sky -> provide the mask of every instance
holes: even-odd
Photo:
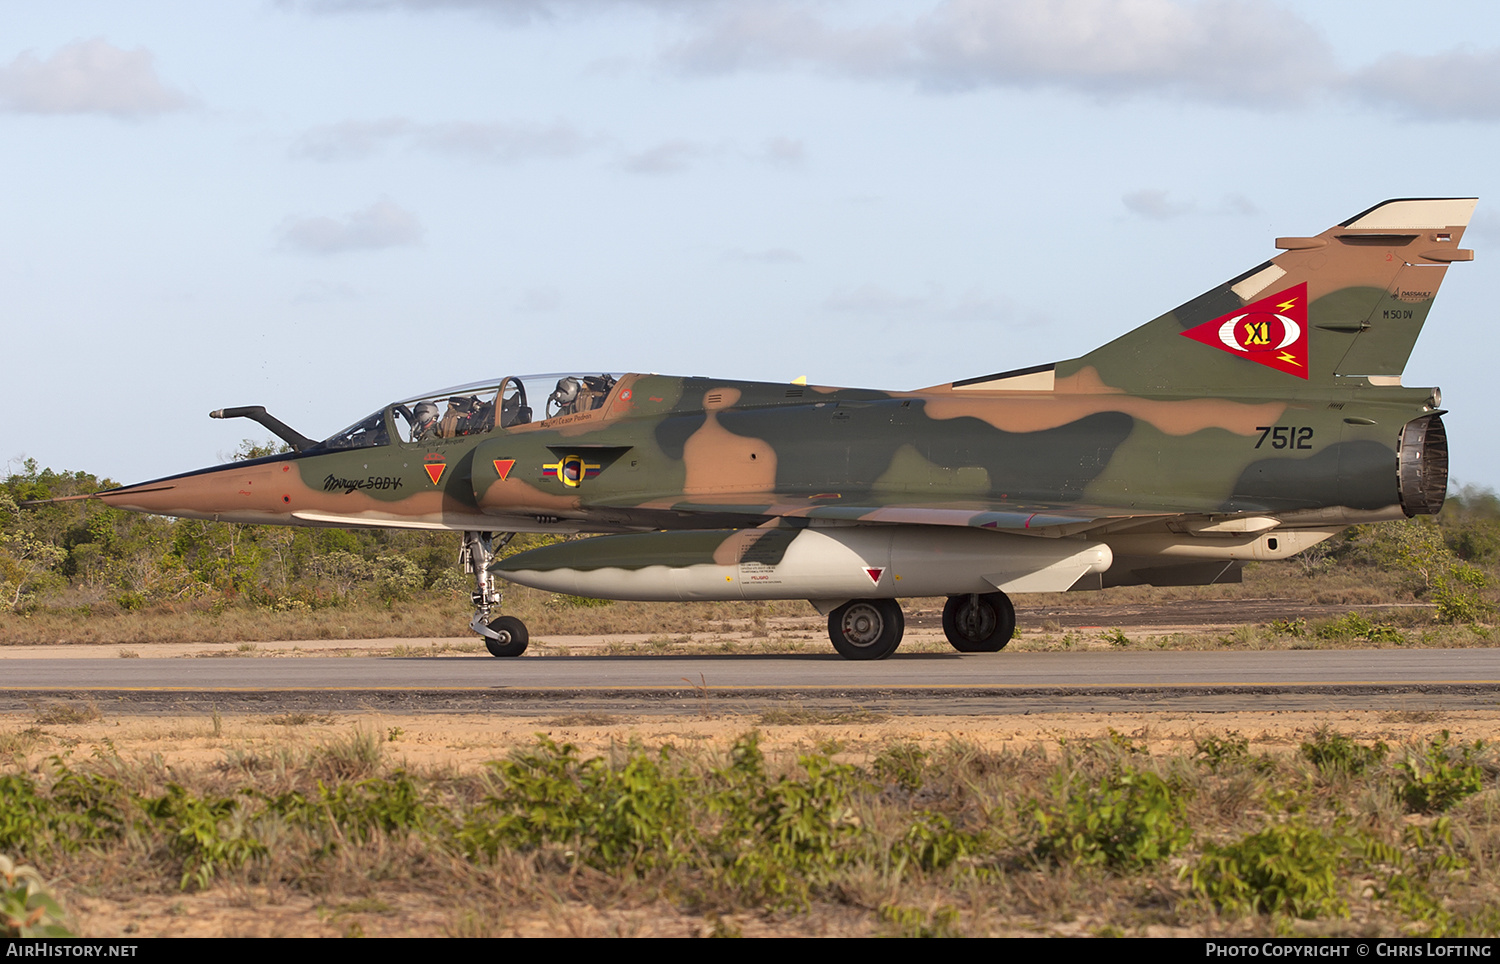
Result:
[[[1403,380],[1443,388],[1455,481],[1500,488],[1493,312],[1500,289],[1500,9],[1489,3],[1317,2],[1289,5],[1251,0],[859,0],[220,0],[216,2],[55,0],[0,9],[0,404],[0,457],[133,482],[218,463],[259,426],[207,419],[209,410],[258,403],[307,436],[325,437],[395,398],[512,373],[625,370],[906,390],[1080,355],[1274,255],[1273,238],[1315,234],[1389,197],[1479,196],[1466,244],[1477,257],[1451,269]]]

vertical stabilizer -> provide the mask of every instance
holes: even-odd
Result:
[[[1282,253],[1084,356],[1055,365],[1058,380],[1092,367],[1103,384],[1113,389],[1143,393],[1279,394],[1342,377],[1365,376],[1384,384],[1398,381],[1450,263],[1472,260],[1473,252],[1458,247],[1477,200],[1469,197],[1387,200],[1315,236],[1276,238]]]

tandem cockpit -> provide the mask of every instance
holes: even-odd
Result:
[[[536,375],[508,376],[502,379],[476,382],[395,402],[322,441],[298,450],[313,453],[365,448],[389,444],[393,436],[404,444],[423,443],[481,435],[497,429],[509,430],[565,416],[579,416],[604,410],[622,376],[608,373],[594,374],[555,373]]]

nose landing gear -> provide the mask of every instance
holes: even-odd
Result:
[[[502,603],[502,594],[494,588],[493,578],[488,569],[496,550],[501,548],[513,538],[515,533],[495,533],[476,531],[464,531],[460,560],[466,572],[474,576],[475,590],[470,596],[476,611],[471,621],[471,629],[484,638],[488,650],[493,657],[507,657],[520,656],[527,648],[529,637],[525,624],[516,617],[503,614],[491,620],[491,611]]]

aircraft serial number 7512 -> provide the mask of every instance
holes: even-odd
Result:
[[[1438,389],[1403,387],[1400,377],[1450,263],[1473,259],[1458,246],[1476,204],[1473,198],[1387,200],[1315,236],[1277,238],[1279,254],[1082,357],[905,392],[600,372],[505,377],[394,402],[320,442],[306,438],[258,408],[220,410],[215,417],[255,417],[295,450],[106,491],[95,496],[119,509],[265,525],[443,528],[462,533],[462,562],[474,578],[472,626],[495,656],[520,656],[529,638],[521,621],[501,612],[495,577],[547,590],[601,598],[651,600],[806,599],[825,615],[834,649],[851,660],[888,658],[903,638],[901,598],[946,595],[942,627],[953,646],[963,652],[998,652],[1015,632],[1013,594],[1136,584],[1187,585],[1237,581],[1244,561],[1287,558],[1353,524],[1437,512],[1446,494],[1448,449]],[[496,559],[496,550],[518,532],[601,533]]]

